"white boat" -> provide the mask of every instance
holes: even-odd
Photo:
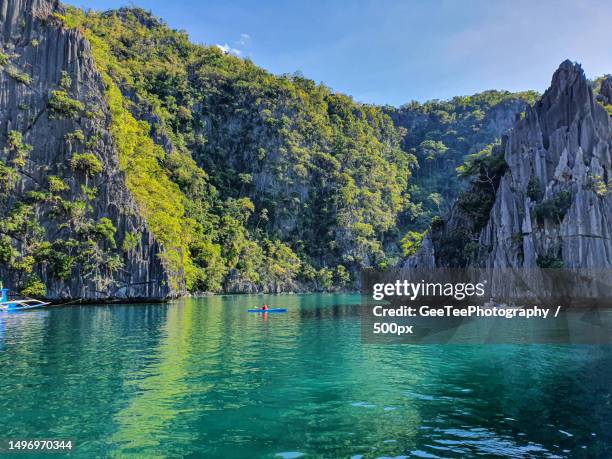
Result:
[[[1,291],[0,307],[0,311],[15,311],[32,309],[41,308],[51,304],[47,302],[43,302],[39,300],[29,298],[19,299],[8,299],[8,289],[2,288]]]

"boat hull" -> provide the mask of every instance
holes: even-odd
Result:
[[[25,310],[38,309],[43,308],[49,305],[50,303],[25,304],[24,305],[12,303],[6,304],[0,304],[0,311],[10,312],[17,311]]]

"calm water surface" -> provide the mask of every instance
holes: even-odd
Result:
[[[314,295],[230,296],[183,300],[167,305],[86,306],[0,314],[0,365],[2,389],[0,396],[1,438],[72,438],[77,444],[71,457],[209,457],[213,458],[382,457],[612,457],[612,346],[459,346],[361,345],[357,295]],[[289,313],[265,316],[246,313],[246,308],[263,304],[289,308]]]

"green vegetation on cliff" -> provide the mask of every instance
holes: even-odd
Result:
[[[412,102],[404,105],[398,109],[390,108],[386,109],[397,125],[404,127],[408,132],[404,139],[403,148],[417,157],[419,166],[414,175],[410,190],[415,205],[410,208],[411,212],[406,218],[411,226],[422,230],[430,225],[432,217],[446,214],[464,186],[456,171],[468,159],[468,155],[475,154],[501,138],[513,126],[517,116],[521,116],[528,104],[532,105],[539,95],[534,91],[514,92],[490,90],[470,96],[458,96],[446,101],[434,100],[424,103]]]
[[[185,278],[189,289],[213,291],[272,291],[298,288],[298,283],[317,288],[348,285],[362,266],[384,265],[400,254],[397,216],[408,208],[407,186],[414,157],[401,150],[402,132],[380,108],[362,104],[297,75],[274,76],[246,60],[224,54],[220,49],[192,44],[185,33],[172,30],[140,9],[126,9],[105,13],[87,13],[71,7],[61,19],[66,27],[79,28],[90,41],[98,70],[102,73],[107,89],[107,100],[112,116],[112,130],[128,185],[152,231],[163,245],[165,261],[175,279]],[[70,111],[76,109],[60,93],[56,104]]]

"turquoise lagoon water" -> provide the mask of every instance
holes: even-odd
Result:
[[[612,346],[513,346],[509,345],[459,346],[363,345],[360,340],[359,295],[314,295],[226,296],[184,300],[162,305],[77,306],[0,315],[0,404],[1,438],[67,438],[76,442],[71,457],[194,457],[229,458],[364,457],[612,457]],[[287,314],[248,314],[245,309],[263,304],[290,309]]]

